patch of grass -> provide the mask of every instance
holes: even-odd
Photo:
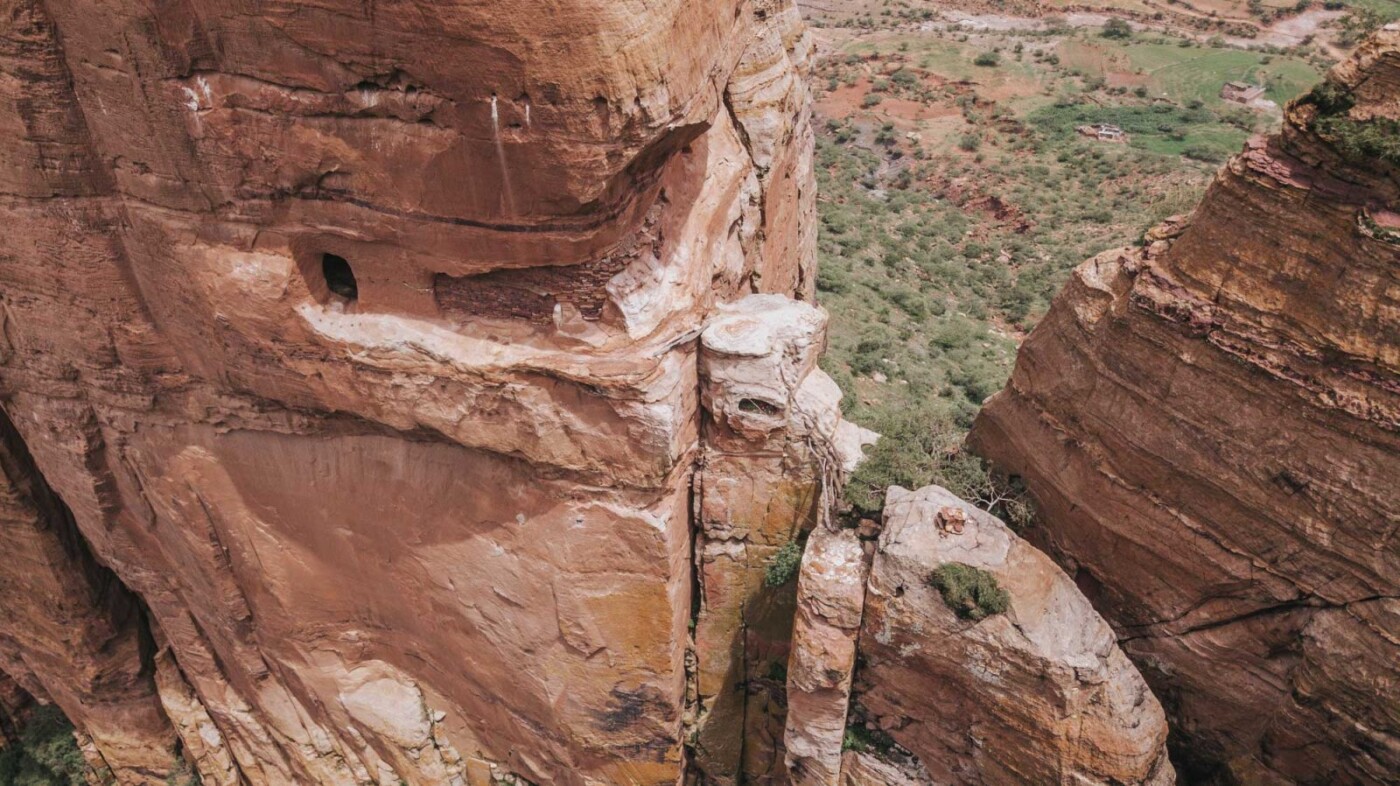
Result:
[[[1059,103],[1032,112],[1027,119],[1028,123],[1047,134],[1066,140],[1071,139],[1077,126],[1104,123],[1120,126],[1129,134],[1129,147],[1163,155],[1183,155],[1189,149],[1195,151],[1197,160],[1221,161],[1238,150],[1249,135],[1249,131],[1223,124],[1218,116],[1203,108],[1180,108],[1165,104],[1137,105],[1105,105],[1085,103]]]
[[[76,743],[72,725],[56,706],[37,707],[22,731],[18,743],[0,751],[0,783],[9,786],[84,786],[88,767]]]
[[[1400,0],[1345,0],[1347,8],[1368,10],[1376,14],[1379,19],[1384,23],[1400,20]]]
[[[780,547],[769,560],[765,571],[764,584],[770,588],[776,588],[787,584],[796,578],[800,569],[803,551],[803,546],[796,540],[792,540]]]
[[[1165,97],[1181,105],[1196,100],[1217,108],[1227,105],[1218,96],[1224,82],[1234,80],[1266,85],[1266,97],[1278,103],[1291,99],[1317,81],[1320,71],[1316,66],[1302,59],[1282,55],[1265,57],[1255,52],[1234,49],[1184,48],[1173,44],[1135,43],[1123,50],[1132,67],[1141,71],[1153,96]]]
[[[1359,121],[1343,116],[1319,118],[1314,125],[1316,132],[1345,158],[1353,163],[1364,164],[1374,161],[1381,161],[1394,166],[1400,166],[1400,123],[1390,119],[1377,117],[1367,121]]]
[[[859,753],[868,753],[889,754],[896,746],[894,740],[886,733],[880,730],[867,728],[863,723],[856,722],[847,726],[843,736],[842,751],[853,751]]]
[[[961,563],[951,562],[940,566],[929,575],[927,583],[939,591],[946,605],[962,618],[976,621],[1005,612],[1010,608],[1010,597],[1008,592],[1000,587],[995,577],[984,570]]]
[[[1395,0],[1348,0],[1346,6],[1348,13],[1339,21],[1341,30],[1337,37],[1337,43],[1344,47],[1352,47],[1387,23],[1400,19],[1400,3]]]

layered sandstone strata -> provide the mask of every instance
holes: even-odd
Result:
[[[737,709],[723,707],[754,671],[786,658],[782,612],[769,634],[749,626],[769,598],[753,583],[771,549],[817,523],[860,435],[840,422],[835,387],[815,366],[825,320],[812,305],[814,200],[804,68],[809,45],[792,5],[776,0],[514,0],[502,3],[394,3],[195,0],[178,4],[12,0],[0,17],[0,211],[9,232],[0,270],[0,400],[41,479],[71,511],[73,530],[144,610],[110,617],[138,643],[109,649],[130,693],[170,719],[160,730],[99,712],[71,712],[124,783],[162,782],[153,764],[115,760],[126,744],[93,730],[151,731],[145,754],[168,752],[170,727],[207,783],[485,783],[514,779],[570,785],[674,783],[688,765],[722,782],[746,772],[781,778],[782,680]],[[39,658],[45,643],[4,639],[5,664]],[[36,577],[6,559],[0,577],[20,588]],[[59,700],[58,678],[33,671],[39,689]],[[58,564],[55,582],[89,575]]]
[[[1331,73],[1330,86],[1288,107],[1283,133],[1253,142],[1225,166],[1192,217],[1149,232],[1146,247],[1106,253],[1082,265],[1023,347],[1009,387],[987,403],[971,436],[975,448],[1027,484],[1038,504],[1040,525],[1036,534],[1111,622],[1173,719],[1181,763],[1192,777],[1315,783],[1395,782],[1400,763],[1400,564],[1400,294],[1400,172],[1394,161],[1348,142],[1368,127],[1393,141],[1400,110],[1400,28],[1386,28]]]
[[[976,509],[938,486],[911,492],[897,487],[888,490],[878,550],[874,553],[859,640],[861,664],[855,689],[860,721],[889,738],[918,762],[880,762],[877,757],[847,757],[846,783],[868,786],[884,783],[995,784],[1006,783],[1171,784],[1175,777],[1165,751],[1167,729],[1163,711],[1143,679],[1116,644],[1112,631],[1066,574],[994,516]],[[930,580],[934,571],[955,563],[993,577],[1010,599],[1005,610],[979,618],[957,612]],[[835,778],[811,783],[837,784]]]

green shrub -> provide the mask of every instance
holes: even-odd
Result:
[[[1225,160],[1226,156],[1223,152],[1217,149],[1202,145],[1192,145],[1183,149],[1182,154],[1184,157],[1209,163],[1218,163]]]
[[[840,294],[850,290],[850,278],[845,272],[832,266],[823,266],[819,270],[816,284],[818,291],[827,293]]]
[[[1353,96],[1342,86],[1329,80],[1318,83],[1302,100],[1317,107],[1319,115],[1323,117],[1340,115],[1346,113],[1353,107],[1355,102]]]
[[[86,783],[85,777],[88,767],[76,743],[72,726],[56,706],[37,708],[21,732],[19,742],[0,751],[0,784],[11,786],[81,786]]]
[[[884,731],[866,728],[862,723],[856,722],[847,726],[843,737],[842,750],[860,753],[889,753],[896,745],[893,739]]]
[[[891,300],[910,316],[917,319],[922,319],[927,316],[927,308],[924,301],[919,293],[906,287],[900,287],[891,290],[888,295]]]
[[[1009,592],[1000,587],[995,577],[981,569],[961,563],[952,562],[941,565],[930,574],[927,583],[939,591],[946,605],[962,618],[976,621],[994,615],[1006,612],[1010,606]]]
[[[1354,163],[1360,164],[1377,160],[1400,167],[1400,122],[1381,117],[1377,117],[1367,121],[1357,121],[1345,116],[1321,117],[1314,125],[1316,132],[1345,158]]]
[[[978,54],[973,61],[974,65],[985,67],[994,67],[999,65],[1000,61],[1000,56],[995,52],[988,51]]]
[[[875,515],[882,511],[886,489],[894,485],[916,489],[933,482],[950,447],[960,436],[950,417],[938,415],[927,406],[897,411],[870,424],[882,434],[880,441],[866,451],[866,457],[846,484],[844,499],[861,514]]]
[[[795,539],[785,544],[769,559],[764,578],[765,587],[774,588],[781,587],[796,578],[800,568],[803,550],[802,545]]]
[[[859,514],[875,516],[882,511],[886,489],[896,485],[910,489],[936,484],[998,516],[1017,529],[1027,526],[1035,515],[1029,496],[1023,488],[1003,481],[991,473],[986,463],[961,447],[967,424],[976,407],[961,396],[950,398],[930,398],[885,414],[867,423],[882,435],[880,440],[866,451],[866,457],[846,484],[844,499]],[[974,358],[959,356],[954,364],[975,363]]]
[[[1101,32],[1102,37],[1113,39],[1126,39],[1131,37],[1132,33],[1132,28],[1125,20],[1117,18],[1111,18],[1104,23]]]

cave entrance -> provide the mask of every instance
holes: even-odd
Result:
[[[356,278],[349,262],[344,258],[336,254],[324,253],[322,257],[322,272],[327,285],[331,292],[352,302],[358,298],[358,288]]]

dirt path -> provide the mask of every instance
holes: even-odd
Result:
[[[1315,9],[1281,19],[1260,29],[1255,38],[1221,36],[1230,47],[1245,49],[1265,45],[1287,48],[1299,45],[1309,36],[1332,58],[1340,59],[1347,53],[1319,36],[1327,24],[1345,15],[1346,11]],[[1011,32],[1045,30],[1048,26],[1045,16],[1041,18],[995,13],[975,13],[953,9],[944,9],[939,12],[940,19],[918,23],[917,29],[922,32],[957,29],[973,32]],[[1060,23],[1072,28],[1099,28],[1114,15],[1109,13],[1073,12],[1051,15]],[[1133,19],[1125,19],[1134,29],[1140,31],[1158,31],[1187,36],[1195,40],[1205,40],[1217,34],[1175,27],[1167,23],[1146,23]],[[1169,6],[1144,0],[1150,6],[1169,14],[1213,20],[1220,19],[1241,24],[1258,24],[1250,18],[1217,17],[1183,6]],[[840,0],[801,0],[801,5],[813,11],[826,11]]]

